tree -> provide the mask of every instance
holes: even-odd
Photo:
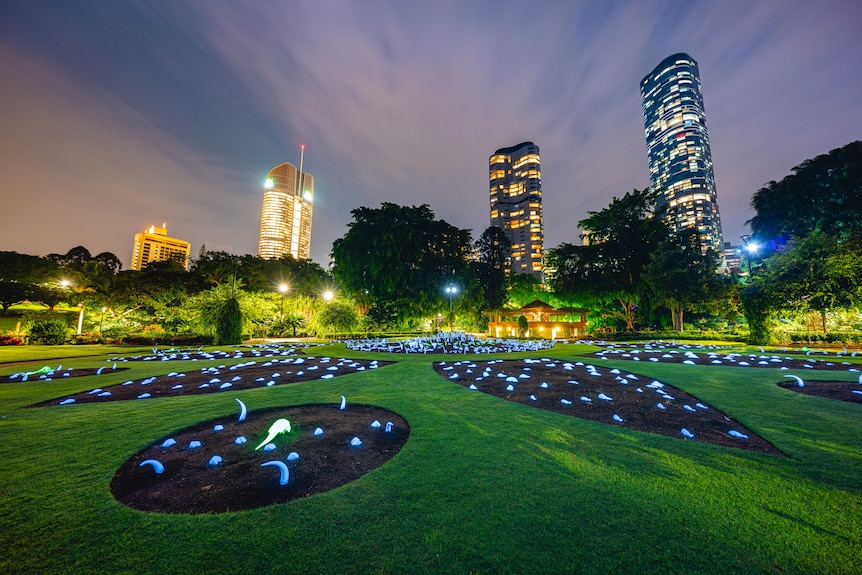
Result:
[[[620,198],[614,198],[608,207],[598,212],[589,212],[589,217],[578,223],[585,232],[583,237],[589,238],[589,245],[579,246],[564,244],[548,252],[548,267],[555,269],[550,285],[555,292],[566,294],[606,305],[606,313],[624,320],[627,330],[634,329],[635,309],[645,286],[642,277],[651,260],[650,255],[669,233],[666,223],[653,210],[658,193],[648,189],[640,190],[636,189]]]
[[[712,249],[703,254],[698,234],[696,229],[689,229],[667,237],[658,245],[644,274],[644,281],[649,288],[654,299],[667,307],[671,313],[673,329],[677,331],[683,331],[684,311],[689,310],[705,309],[718,299],[729,297],[728,285],[722,276],[717,275],[718,256]]]
[[[3,309],[3,315],[8,315],[8,310],[11,306],[29,299],[35,287],[28,284],[15,282],[8,282],[4,281],[0,283],[0,305]]]
[[[778,182],[771,181],[752,196],[751,206],[757,214],[748,222],[755,236],[767,240],[778,238],[804,237],[816,229],[828,235],[847,236],[862,226],[862,141],[855,141],[847,145],[803,162],[792,169],[792,173]]]
[[[511,242],[502,229],[496,226],[490,226],[482,234],[475,244],[479,257],[476,267],[476,277],[481,287],[485,305],[490,309],[502,307],[506,300],[507,275],[510,261]]]
[[[342,333],[348,333],[355,330],[359,322],[359,318],[353,306],[345,302],[333,301],[322,308],[314,317],[311,323],[311,329],[318,335],[322,337],[326,337],[333,334]]]
[[[509,278],[507,292],[507,298],[510,304],[515,308],[520,308],[529,303],[535,300],[544,298],[548,295],[543,288],[540,280],[531,274],[523,273],[514,275]]]
[[[52,282],[56,282],[59,271],[59,266],[48,258],[7,251],[0,251],[0,281],[15,282],[31,284],[38,284]]]
[[[426,205],[408,207],[384,202],[379,209],[361,207],[352,211],[353,220],[348,226],[348,233],[334,242],[331,253],[333,263],[332,272],[344,288],[352,293],[369,295],[375,303],[393,304],[400,318],[428,313],[442,302],[442,288],[447,282],[467,277],[467,258],[471,244],[470,232],[455,227],[442,220],[435,220],[434,212]]]
[[[845,240],[833,235],[828,235],[820,231],[814,231],[799,240],[791,249],[770,258],[769,272],[763,278],[767,287],[774,295],[776,307],[787,309],[795,308],[819,313],[823,332],[827,331],[827,312],[856,305],[862,300],[862,236],[854,236]]]
[[[520,315],[517,319],[517,325],[518,331],[520,336],[524,336],[529,328],[529,324],[528,320],[525,315]]]
[[[239,303],[235,296],[224,301],[217,314],[215,345],[237,345],[242,343],[243,325],[243,318]]]

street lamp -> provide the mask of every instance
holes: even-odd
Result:
[[[334,298],[334,294],[332,291],[328,290],[322,294],[323,299],[326,301],[330,301]]]
[[[751,265],[751,258],[757,255],[760,250],[762,246],[757,242],[750,239],[745,242],[744,246],[743,246],[748,255],[747,258],[747,264],[749,275],[750,277],[752,272]]]
[[[453,298],[458,292],[458,287],[452,284],[446,286],[444,290],[448,297],[449,301],[449,321],[450,331],[452,331],[453,315]]]
[[[287,284],[281,283],[278,288],[281,293],[281,300],[280,315],[283,320],[284,313],[283,309],[284,305],[285,296],[290,287]]]

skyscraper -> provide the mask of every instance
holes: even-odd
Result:
[[[184,240],[173,238],[167,236],[166,223],[161,227],[151,226],[143,232],[135,234],[132,259],[130,269],[139,271],[145,268],[150,262],[159,261],[175,260],[187,269],[190,252],[190,243]]]
[[[302,173],[302,160],[299,169],[289,163],[284,163],[274,168],[269,172],[265,181],[258,252],[258,256],[267,259],[279,258],[289,254],[296,259],[307,259],[310,254],[310,246],[314,184],[313,177],[307,173]],[[300,187],[300,177],[303,183]]]
[[[650,178],[653,189],[661,191],[656,208],[665,208],[671,229],[675,232],[694,227],[700,233],[702,247],[712,247],[720,257],[723,253],[723,242],[710,147],[706,124],[701,84],[697,62],[684,52],[664,58],[640,83],[645,133],[648,152]]]
[[[541,183],[541,165],[538,146],[531,142],[524,142],[515,146],[496,150],[489,160],[490,192],[490,222],[503,230],[511,242],[510,270],[514,273],[530,273],[542,281],[544,268],[543,260],[544,247]]]

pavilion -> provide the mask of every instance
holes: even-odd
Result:
[[[552,339],[563,338],[578,338],[586,335],[588,309],[580,308],[555,308],[544,302],[537,299],[519,309],[498,309],[485,312],[490,318],[488,325],[489,335],[493,337],[515,337],[519,336],[517,319],[521,316],[526,317],[528,324],[527,337],[536,337]]]

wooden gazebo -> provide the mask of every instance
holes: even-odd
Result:
[[[581,337],[586,335],[588,309],[580,308],[555,308],[544,302],[537,299],[519,309],[504,309],[490,310],[486,312],[490,319],[488,324],[489,336],[494,337],[515,337],[519,336],[517,319],[523,315],[528,321],[527,337],[552,339]]]

